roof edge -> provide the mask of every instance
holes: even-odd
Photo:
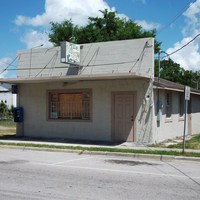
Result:
[[[104,80],[123,79],[135,79],[139,78],[150,79],[152,78],[149,76],[138,73],[133,73],[132,71],[132,73],[108,74],[101,74],[83,75],[78,75],[60,76],[42,77],[37,77],[19,78],[2,78],[0,79],[0,83],[18,84],[23,83],[43,83],[52,82],[75,81],[81,81]]]

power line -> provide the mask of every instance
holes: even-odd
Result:
[[[189,6],[188,4],[182,9],[180,13],[175,16],[162,28],[160,29],[162,30],[158,31],[157,36],[159,34],[169,26],[175,22],[179,17],[181,17],[184,12],[191,7],[196,0],[194,1],[189,3]]]
[[[175,53],[176,53],[188,45],[192,42],[198,37],[200,36],[200,33],[198,34],[192,39],[184,45],[178,49],[170,53],[168,53],[168,56],[173,55]],[[166,57],[166,56],[165,55],[165,57]]]

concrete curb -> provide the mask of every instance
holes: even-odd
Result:
[[[43,147],[35,147],[21,146],[17,146],[17,142],[15,147],[15,145],[1,145],[0,143],[0,148],[8,148],[26,150],[41,151],[58,152],[71,153],[91,155],[100,155],[117,156],[133,158],[140,159],[150,159],[164,161],[171,161],[178,160],[191,161],[200,162],[200,157],[193,157],[179,156],[167,155],[151,154],[133,153],[114,152],[95,151],[81,150],[66,149],[62,149]]]

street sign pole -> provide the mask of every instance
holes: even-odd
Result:
[[[185,91],[184,89],[185,97],[185,107],[184,105],[185,109],[184,124],[183,140],[183,147],[182,151],[184,154],[185,150],[185,141],[186,131],[187,117],[188,103],[188,102],[190,99],[190,87],[186,86],[185,87]]]

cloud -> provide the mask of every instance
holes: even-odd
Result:
[[[180,64],[180,66],[187,70],[191,70],[195,71],[200,70],[200,55],[199,50],[200,47],[198,41],[194,41],[188,45],[187,46],[176,53],[170,56],[171,58],[171,59]],[[193,39],[190,37],[186,37],[188,38],[185,38],[180,42],[175,43],[173,48],[169,48],[167,51],[169,54],[180,48],[189,42],[189,41]]]
[[[70,0],[46,0],[45,5],[45,11],[42,15],[37,15],[33,18],[25,16],[20,15],[16,17],[15,22],[15,24],[19,26],[23,25],[40,26],[48,26],[51,21],[57,22],[61,22],[65,19],[72,19],[73,23],[77,24],[78,25],[83,25],[87,24],[88,18],[90,16],[96,16],[102,14],[98,11],[106,9],[111,10],[111,9],[105,1],[101,0]]]
[[[7,76],[8,72],[8,70],[3,71],[5,70],[4,69],[8,67],[9,65],[10,67],[10,63],[12,62],[12,59],[9,57],[3,57],[5,58],[1,58],[0,61],[0,78],[3,78]]]
[[[136,20],[136,23],[142,27],[144,29],[148,31],[151,30],[155,29],[159,29],[160,27],[161,26],[157,23],[150,23],[144,20]]]
[[[185,26],[182,30],[183,39],[179,42],[175,43],[173,47],[168,49],[167,51],[168,53],[172,53],[186,44],[191,40],[199,33],[200,33],[200,0],[196,0],[195,2],[190,4],[189,8],[185,11],[183,15],[185,18]],[[192,42],[176,53],[171,56],[172,59],[176,62],[180,64],[180,66],[187,70],[191,70],[195,71],[200,70],[200,47],[199,45],[200,41],[200,37],[198,37]]]
[[[195,2],[190,4],[189,8],[185,11],[183,15],[186,17],[185,22],[186,20],[186,25],[184,29],[182,31],[183,35],[186,36],[193,35],[193,36],[200,32],[200,0],[198,0]]]
[[[50,41],[49,43],[49,38],[47,34],[45,32],[41,32],[34,30],[28,30],[25,34],[21,39],[22,42],[26,44],[27,48],[28,49],[33,48],[38,46],[43,45],[43,47],[52,47],[53,45]]]
[[[86,25],[88,21],[88,16],[100,16],[101,14],[99,10],[109,9],[107,10],[115,10],[115,8],[110,8],[106,2],[102,0],[84,0],[86,1],[80,0],[45,0],[45,12],[40,15],[39,14],[34,17],[30,17],[26,16],[18,15],[15,20],[15,24],[18,26],[22,26],[27,25],[32,27],[32,30],[29,30],[22,36],[21,41],[27,45],[25,46],[29,49],[42,44],[46,47],[50,47],[53,45],[48,41],[49,39],[45,32],[40,32],[38,29],[39,26],[48,28],[51,21],[60,23],[64,20],[69,20],[71,19],[74,24],[81,25]],[[121,16],[126,17],[125,14]]]

